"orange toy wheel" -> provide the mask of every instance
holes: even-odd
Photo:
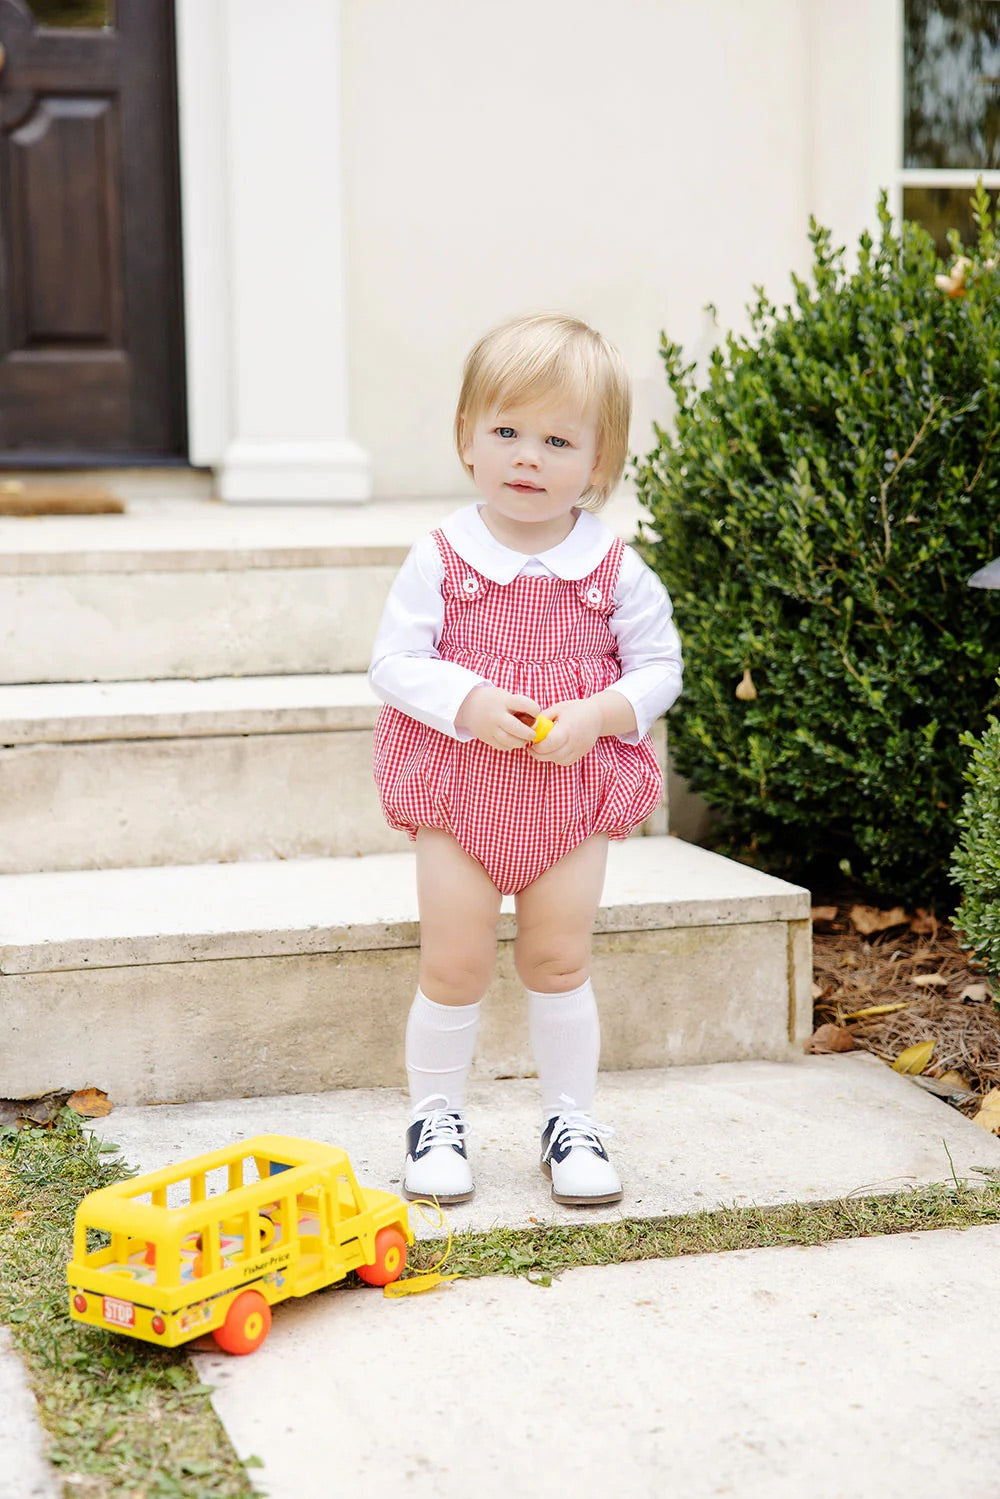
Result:
[[[247,1354],[256,1350],[263,1342],[270,1328],[272,1318],[270,1306],[259,1292],[248,1290],[239,1294],[231,1304],[221,1327],[213,1331],[213,1336],[218,1345],[226,1352],[237,1355]]]
[[[405,1269],[407,1254],[407,1242],[403,1233],[396,1227],[384,1227],[375,1235],[375,1257],[371,1263],[358,1267],[357,1275],[369,1285],[383,1286],[397,1280]]]

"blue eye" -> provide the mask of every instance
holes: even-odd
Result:
[[[551,436],[548,440],[553,446],[560,449],[568,446],[569,445],[567,440],[556,436]]]
[[[505,426],[495,429],[497,435],[502,438],[513,438],[515,435],[515,430],[511,427]]]

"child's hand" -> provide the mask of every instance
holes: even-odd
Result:
[[[565,766],[573,765],[591,751],[602,733],[603,715],[599,700],[595,697],[590,699],[574,700],[557,704],[542,711],[553,721],[554,727],[542,741],[532,747],[530,753],[542,760]]]
[[[473,689],[463,702],[455,719],[456,727],[470,733],[477,739],[498,750],[506,751],[523,748],[534,741],[534,729],[519,720],[515,715],[521,713],[527,714],[532,722],[542,710],[533,700],[506,692],[490,685],[480,685]]]

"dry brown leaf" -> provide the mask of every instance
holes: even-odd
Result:
[[[920,1074],[924,1071],[933,1054],[936,1042],[932,1039],[919,1042],[904,1049],[891,1065],[893,1070],[901,1073]]]
[[[811,908],[811,919],[814,924],[819,923],[823,924],[835,921],[838,910],[837,906],[828,905],[826,906],[815,906]]]
[[[88,1088],[73,1093],[67,1101],[67,1106],[83,1117],[92,1118],[104,1117],[111,1112],[112,1105],[105,1091],[94,1088]]]
[[[911,981],[915,986],[922,987],[942,987],[947,985],[948,979],[943,975],[939,973],[933,973],[931,974],[920,974],[912,976]]]
[[[1000,1088],[993,1088],[986,1094],[978,1111],[973,1117],[973,1122],[995,1134],[1000,1135]]]
[[[19,1106],[18,1115],[19,1120],[40,1126],[47,1126],[54,1121],[68,1096],[65,1091],[46,1094],[37,1098],[22,1101]]]
[[[849,912],[849,917],[856,930],[864,936],[887,930],[892,927],[907,924],[911,918],[900,906],[887,911],[868,906],[854,905]]]
[[[818,1027],[805,1044],[805,1050],[810,1053],[832,1053],[843,1052],[855,1049],[855,1042],[851,1032],[844,1027],[831,1023],[827,1023]]]
[[[986,983],[974,983],[966,986],[960,993],[959,998],[961,1002],[977,1003],[982,1002],[990,997],[990,991]]]
[[[812,983],[812,998],[814,1002],[820,998],[824,992],[822,986],[814,982]]]
[[[918,907],[910,923],[910,930],[916,935],[930,935],[932,939],[936,939],[939,927],[939,923],[936,917],[924,908]]]

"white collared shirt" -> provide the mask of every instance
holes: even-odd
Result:
[[[470,691],[488,680],[456,663],[441,660],[437,648],[444,624],[443,563],[432,534],[416,542],[390,590],[376,638],[369,675],[370,686],[380,699],[432,728],[463,742],[472,736],[455,728],[455,718]],[[680,694],[682,673],[681,643],[672,619],[672,604],[662,584],[630,546],[625,548],[608,625],[616,642],[623,675],[613,687],[633,705],[638,729],[621,737],[625,743],[637,744],[657,717],[669,708]],[[616,537],[592,512],[579,511],[573,530],[558,546],[534,556],[509,549],[490,533],[475,503],[452,514],[440,528],[450,545],[475,570],[498,584],[507,584],[517,576],[554,576],[573,582],[590,575],[605,557]]]

